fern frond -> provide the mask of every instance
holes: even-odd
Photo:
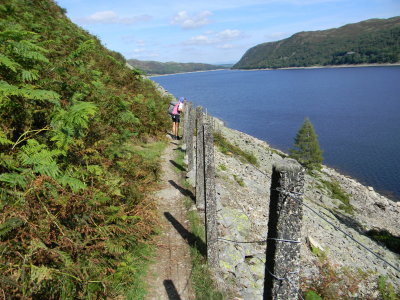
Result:
[[[17,72],[17,69],[21,67],[18,63],[12,60],[6,56],[0,53],[0,65],[2,65],[9,69],[10,70],[14,72]]]
[[[92,39],[90,39],[86,41],[81,43],[78,48],[69,55],[70,60],[71,59],[74,59],[78,57],[83,53],[86,53],[92,50],[96,49],[96,44],[94,40]]]
[[[48,248],[42,241],[36,238],[35,238],[31,240],[29,247],[30,252],[32,253],[39,249],[42,249],[47,250]]]
[[[108,55],[107,58],[109,59],[114,63],[120,66],[124,66],[125,65],[124,62],[118,60],[112,56],[110,55]]]
[[[18,187],[24,188],[27,186],[27,182],[26,178],[22,174],[16,173],[4,173],[0,174],[0,182],[4,182],[8,184],[9,186],[14,187]]]
[[[37,89],[25,88],[21,88],[20,91],[20,96],[22,96],[27,99],[38,100],[43,101],[47,101],[56,105],[60,105],[59,104],[60,95],[53,91]]]
[[[18,162],[13,156],[4,154],[5,153],[0,153],[0,166],[2,166],[10,170],[14,170],[18,167],[19,163]]]
[[[69,107],[69,110],[59,109],[53,118],[51,125],[53,129],[53,136],[51,140],[56,142],[56,146],[60,149],[66,149],[72,140],[72,138],[78,138],[84,135],[84,131],[88,126],[90,117],[92,117],[97,111],[97,106],[90,102],[84,102],[76,101],[76,103]]]
[[[33,70],[29,71],[27,70],[22,70],[21,75],[21,77],[22,81],[26,82],[30,82],[38,79],[39,77],[38,72],[37,70]]]
[[[82,102],[78,101],[73,105],[67,111],[60,109],[53,119],[53,127],[59,129],[63,127],[74,128],[79,130],[87,128],[88,124],[89,118],[95,114],[97,110],[97,106],[93,103],[89,102]]]
[[[52,269],[45,266],[39,266],[31,265],[31,271],[30,273],[31,277],[31,281],[36,282],[34,283],[39,284],[44,280],[48,280],[52,279]]]
[[[127,251],[124,247],[123,245],[114,240],[107,240],[104,245],[106,250],[109,254],[116,255],[121,255],[127,253]]]
[[[34,171],[40,174],[49,176],[55,179],[60,173],[60,171],[57,164],[55,160],[59,155],[63,154],[63,152],[59,150],[49,150],[46,145],[40,143],[33,139],[29,139],[26,145],[22,146],[19,154],[18,152],[18,157],[22,164],[28,166],[33,166]]]
[[[19,96],[28,99],[44,101],[50,102],[56,105],[59,105],[59,101],[60,97],[56,92],[52,91],[37,89],[32,88],[28,86],[20,87],[16,86],[0,80],[0,96],[6,97],[13,96]]]
[[[70,255],[67,253],[63,251],[55,249],[56,250],[52,250],[57,253],[63,262],[66,267],[72,266],[73,265],[73,261]]]
[[[50,61],[40,52],[47,52],[47,50],[26,40],[22,40],[20,41],[14,41],[10,42],[10,44],[13,48],[13,53],[17,55],[21,58],[25,60],[27,60],[39,62],[47,63]]]
[[[103,173],[103,169],[98,165],[89,165],[86,167],[89,173],[92,174],[96,175],[97,176],[101,176]]]
[[[53,162],[45,163],[47,164],[41,163],[36,164],[33,168],[33,171],[43,175],[45,175],[49,176],[53,178],[56,178],[60,173],[59,167],[55,161],[51,161]]]
[[[13,40],[17,41],[30,39],[29,40],[35,41],[40,37],[37,33],[29,31],[23,30],[21,26],[18,24],[14,25],[12,25],[5,30],[4,31],[0,31],[0,41],[3,42]]]
[[[7,138],[6,133],[3,132],[1,128],[0,131],[0,145],[9,145],[13,144],[13,142]]]
[[[86,184],[80,180],[76,178],[66,175],[63,176],[58,178],[57,177],[57,182],[61,184],[63,186],[69,186],[74,193],[78,192],[80,190],[86,188]]]
[[[0,224],[0,238],[2,238],[15,229],[21,227],[24,223],[22,220],[16,217],[12,217],[12,218],[6,220],[4,223]]]
[[[69,117],[71,117],[67,120],[69,124],[67,124],[76,127],[87,128],[88,126],[88,122],[89,118],[93,116],[97,111],[97,107],[94,103],[88,102],[78,102],[70,108]]]
[[[0,80],[0,96],[6,97],[13,96],[19,96],[20,94],[19,88],[17,86],[13,85],[10,84],[4,81]]]
[[[120,121],[124,123],[135,124],[140,124],[140,119],[137,118],[131,111],[127,110],[122,112],[118,115],[119,122]]]

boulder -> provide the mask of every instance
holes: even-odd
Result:
[[[307,236],[307,242],[310,247],[311,250],[316,249],[317,249],[321,252],[325,251],[324,250],[324,249],[315,239],[310,236]]]

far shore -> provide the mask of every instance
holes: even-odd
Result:
[[[273,70],[286,70],[309,69],[322,69],[327,68],[325,69],[334,68],[350,68],[373,67],[383,67],[400,66],[400,62],[396,63],[378,64],[356,64],[334,65],[329,65],[323,66],[319,65],[306,67],[296,67],[274,68],[270,68],[248,69],[239,69],[225,68],[209,70],[202,70],[198,71],[184,72],[165,74],[154,74],[146,75],[146,77],[154,77],[167,76],[181,74],[186,74],[204,72],[208,72],[225,70],[240,71],[249,71],[268,70],[272,71]]]
[[[353,64],[333,65],[328,65],[324,66],[318,65],[306,67],[295,67],[275,68],[270,68],[250,69],[231,69],[234,70],[252,71],[261,70],[286,70],[307,69],[313,69],[334,68],[348,68],[369,67],[385,67],[396,66],[400,66],[400,62],[396,63],[378,64]]]
[[[223,68],[219,69],[205,70],[194,71],[186,72],[173,73],[167,74],[154,74],[145,75],[148,77],[156,77],[165,76],[181,74],[197,73],[204,72],[218,71],[225,70],[230,70],[230,68]]]

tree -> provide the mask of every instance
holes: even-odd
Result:
[[[302,165],[308,169],[320,169],[323,159],[322,154],[323,152],[320,148],[316,133],[312,124],[309,118],[305,118],[304,122],[302,126],[299,130],[295,138],[294,148],[289,150],[290,156],[291,157],[299,161]]]

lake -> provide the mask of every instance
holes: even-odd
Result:
[[[236,70],[225,70],[150,77],[176,97],[184,96],[195,104],[203,106],[210,114],[223,120],[228,127],[244,132],[267,142],[272,146],[287,152],[292,145],[296,134],[303,122],[305,117],[309,117],[315,128],[321,147],[324,152],[324,164],[339,170],[343,174],[350,175],[365,185],[372,186],[378,191],[399,200],[400,195],[400,66],[381,67],[333,68],[246,71]]]

